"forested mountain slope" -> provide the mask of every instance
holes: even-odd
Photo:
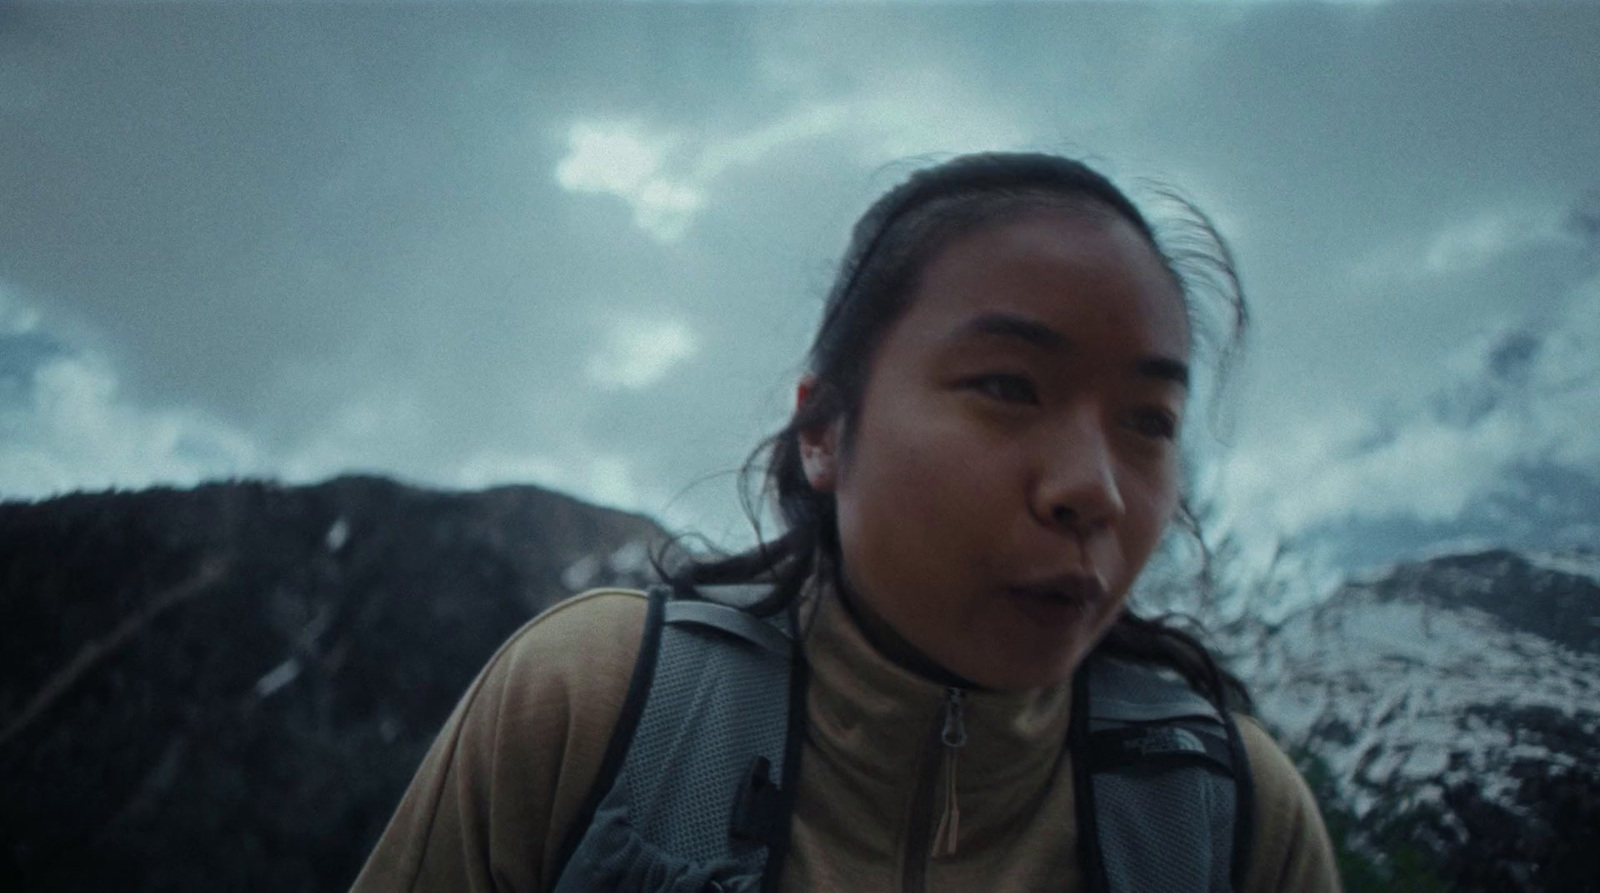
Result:
[[[348,886],[445,716],[498,644],[539,610],[569,593],[561,577],[576,564],[588,570],[581,585],[640,581],[647,548],[664,537],[654,522],[528,486],[453,495],[419,490],[375,478],[342,478],[311,488],[240,482],[174,490],[68,496],[38,504],[0,504],[0,813],[0,890],[189,890],[332,891]]]

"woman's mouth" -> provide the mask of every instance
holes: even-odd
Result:
[[[1083,618],[1093,612],[1105,597],[1104,587],[1095,576],[1071,575],[1031,583],[1006,587],[1006,592],[1009,599],[1021,612],[1042,626],[1053,628],[1070,627],[1082,622]]]

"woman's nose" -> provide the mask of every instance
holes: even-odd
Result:
[[[1116,464],[1103,426],[1083,412],[1069,427],[1069,436],[1055,439],[1047,446],[1034,497],[1036,517],[1048,526],[1063,528],[1081,536],[1115,523],[1126,511],[1117,481]]]

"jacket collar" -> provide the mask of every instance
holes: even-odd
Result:
[[[949,689],[890,660],[871,644],[835,591],[819,585],[810,590],[803,610],[806,654],[811,668],[808,703],[811,738],[824,756],[871,778],[908,790],[916,783],[918,770],[928,757],[938,757]],[[963,715],[967,742],[960,752],[957,791],[961,799],[964,824],[1002,818],[1007,803],[1030,802],[1043,795],[1064,752],[1070,716],[1071,683],[1018,692],[965,691]]]

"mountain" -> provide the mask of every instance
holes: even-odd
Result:
[[[1257,627],[1230,649],[1244,656],[1235,666],[1256,694],[1259,714],[1297,757],[1352,857],[1345,880],[1370,869],[1375,884],[1387,879],[1398,889],[1446,889],[1462,891],[1600,891],[1600,662],[1600,552],[1542,552],[1493,549],[1404,563],[1347,584],[1326,600],[1271,627]]]
[[[655,522],[532,487],[506,487],[475,493],[433,493],[370,477],[346,477],[306,488],[243,481],[179,490],[73,495],[33,504],[0,503],[0,779],[0,890],[140,890],[333,891],[347,888],[442,722],[494,649],[521,624],[577,587],[643,581],[650,549],[666,538]]]
[[[30,891],[130,890],[340,891],[347,888],[443,720],[497,645],[538,611],[573,591],[608,583],[642,584],[664,532],[652,521],[532,487],[442,494],[371,477],[349,477],[305,488],[244,481],[179,490],[73,495],[36,503],[0,503],[0,818],[0,889]],[[1219,638],[1258,698],[1258,712],[1300,762],[1340,843],[1349,892],[1442,890],[1547,893],[1600,890],[1594,856],[1600,849],[1600,553],[1499,548],[1405,562],[1349,582],[1332,596],[1273,625],[1247,620]]]

